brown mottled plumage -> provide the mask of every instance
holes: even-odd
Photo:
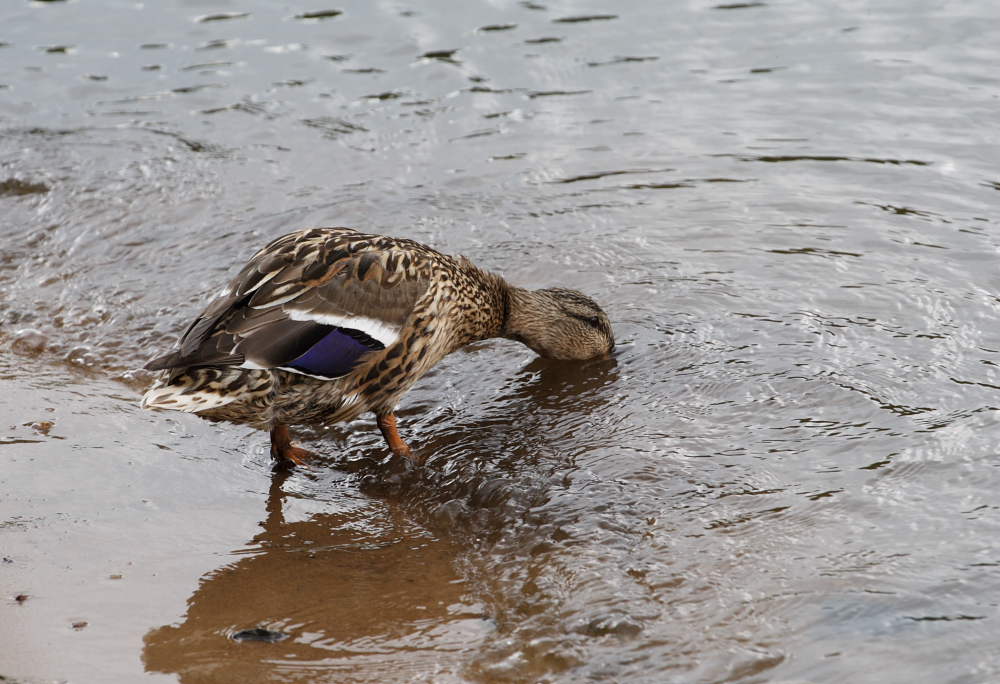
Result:
[[[146,364],[148,369],[164,371],[143,398],[144,407],[187,411],[271,430],[272,454],[281,461],[300,463],[308,453],[291,445],[287,424],[342,422],[372,410],[393,453],[414,458],[397,431],[393,410],[405,392],[444,356],[471,342],[501,336],[522,342],[544,357],[578,361],[610,353],[614,344],[608,317],[592,300],[578,292],[559,288],[531,291],[510,286],[502,277],[479,269],[463,257],[450,257],[411,240],[361,233],[349,228],[312,228],[281,236],[262,249],[187,329],[177,349]]]

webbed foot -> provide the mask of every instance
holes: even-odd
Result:
[[[282,424],[278,424],[270,431],[271,441],[270,449],[272,457],[276,462],[275,469],[287,469],[297,466],[306,466],[309,459],[316,454],[303,448],[292,445],[289,428]]]
[[[405,458],[410,462],[416,465],[422,464],[423,458],[413,453],[412,449],[404,442],[398,432],[396,416],[392,413],[378,414],[376,416],[378,426],[392,453],[397,456]]]

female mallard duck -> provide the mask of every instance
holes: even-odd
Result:
[[[143,398],[143,407],[184,411],[270,429],[272,456],[280,462],[302,464],[310,452],[292,445],[287,424],[345,421],[371,410],[392,453],[417,461],[397,431],[394,407],[409,388],[443,357],[471,342],[500,336],[522,342],[544,358],[582,360],[608,354],[615,348],[609,319],[597,304],[578,291],[556,288],[531,291],[511,286],[501,276],[481,270],[463,257],[449,257],[415,241],[362,233],[348,228],[312,228],[284,235],[260,250],[190,325],[175,350],[148,363],[146,369],[164,371]]]

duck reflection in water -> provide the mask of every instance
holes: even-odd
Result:
[[[277,472],[273,476],[261,531],[234,562],[205,575],[190,600],[182,622],[153,629],[144,638],[143,660],[147,671],[175,674],[184,683],[340,680],[338,672],[352,681],[394,681],[411,678],[407,673],[431,672],[476,645],[490,629],[479,607],[470,601],[454,567],[456,549],[402,516],[392,503],[345,497],[339,512],[314,514],[301,521],[286,520],[285,508],[295,509],[294,496],[282,491],[288,474]],[[238,633],[258,629],[260,638],[272,634],[279,643],[242,643],[231,638]]]
[[[273,472],[261,531],[241,550],[237,560],[204,576],[190,599],[183,621],[151,630],[144,638],[143,658],[147,671],[176,674],[183,683],[280,680],[285,681],[407,681],[413,676],[452,667],[456,672],[496,629],[456,572],[456,560],[467,548],[432,535],[402,508],[418,507],[437,523],[454,523],[455,507],[440,504],[460,501],[464,526],[507,526],[514,511],[545,495],[545,478],[538,478],[539,459],[554,458],[543,470],[557,468],[588,444],[577,427],[595,419],[619,376],[614,358],[590,362],[587,370],[535,360],[508,380],[501,400],[475,407],[475,415],[465,420],[449,417],[450,429],[433,430],[429,450],[448,464],[448,451],[461,450],[464,458],[451,460],[451,469],[407,468],[405,460],[348,464],[363,481],[381,483],[387,495],[394,487],[384,485],[393,478],[407,491],[407,497],[366,498],[349,489],[349,479],[333,485],[344,492],[323,504],[340,508],[292,521],[300,497],[285,492],[289,471]],[[577,433],[573,441],[553,440],[552,429]],[[519,438],[513,441],[496,429],[501,422]],[[536,480],[536,487],[510,486],[525,478]],[[251,630],[250,640],[239,642],[233,636]],[[472,508],[491,515],[466,515]],[[436,509],[447,509],[446,515],[434,516]]]

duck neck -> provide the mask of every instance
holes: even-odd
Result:
[[[505,310],[504,320],[498,336],[518,341],[531,346],[527,341],[536,338],[545,319],[547,310],[551,306],[548,300],[543,294],[514,286],[508,284],[506,289]]]
[[[486,339],[506,336],[504,331],[512,308],[511,290],[516,289],[509,285],[503,277],[497,274],[482,270],[476,269],[475,280],[479,281],[475,287],[479,288],[484,294],[479,300],[477,309],[469,312],[471,325],[466,329],[468,337],[459,341],[460,345]]]

